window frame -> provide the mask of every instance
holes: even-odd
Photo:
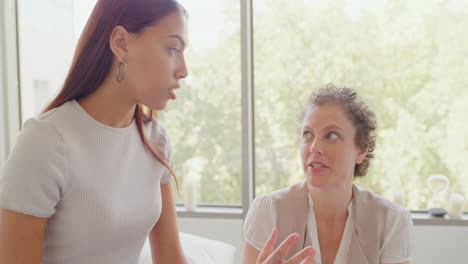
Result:
[[[240,0],[240,4],[241,48],[241,117],[242,127],[241,131],[242,157],[241,206],[236,206],[217,204],[201,204],[193,211],[187,211],[182,204],[177,204],[176,209],[178,217],[212,218],[244,219],[251,201],[255,198],[255,129],[254,118],[255,114],[254,103],[254,59],[253,40],[254,36],[253,27],[253,0]],[[3,133],[5,143],[0,152],[5,152],[0,157],[6,158],[14,145],[22,126],[21,121],[21,89],[19,65],[18,10],[18,0],[4,0],[0,8],[0,18],[4,18],[0,26],[0,31],[6,34],[0,34],[0,83],[2,87],[0,95],[1,107],[4,122]],[[411,214],[416,225],[468,226],[468,212],[464,212],[463,219],[433,218],[428,215],[428,211],[422,210],[412,210]],[[2,159],[0,164],[4,163]]]
[[[0,5],[0,14],[3,19],[0,32],[4,32],[0,38],[0,51],[1,77],[0,79],[2,88],[1,92],[3,93],[0,98],[2,101],[2,117],[4,121],[3,133],[4,137],[3,142],[5,143],[2,150],[5,160],[15,143],[16,138],[21,128],[20,120],[21,120],[20,90],[18,60],[19,56],[18,41],[17,0],[4,0],[2,5]]]

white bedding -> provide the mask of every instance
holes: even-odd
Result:
[[[185,233],[179,232],[183,250],[190,264],[233,264],[235,256],[235,247],[229,244],[219,241],[205,238]],[[141,253],[139,264],[152,264],[150,248],[148,240],[147,240]]]

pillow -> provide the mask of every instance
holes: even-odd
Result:
[[[180,232],[179,232],[182,247],[185,255],[190,264],[233,264],[235,257],[235,247],[229,244],[220,241],[208,239],[202,237]],[[150,246],[147,239],[140,255],[139,264],[152,264]]]

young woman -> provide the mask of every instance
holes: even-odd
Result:
[[[183,7],[174,0],[98,0],[79,41],[72,64],[62,90],[40,116],[27,121],[5,166],[0,184],[0,263],[56,264],[60,263],[75,264],[137,263],[144,241],[149,237],[154,263],[187,263],[181,248],[177,229],[175,208],[170,186],[171,176],[177,181],[173,172],[169,137],[153,112],[165,108],[169,100],[175,100],[180,80],[187,76],[184,52],[187,42],[187,14]],[[264,255],[272,262],[283,252],[267,250]]]
[[[169,139],[163,127],[155,117],[152,110],[163,110],[170,99],[175,100],[179,81],[188,75],[183,53],[187,42],[187,12],[174,0],[99,0],[96,5],[80,38],[71,67],[63,87],[57,96],[39,117],[27,121],[5,166],[0,190],[0,263],[137,263],[142,246],[149,235],[154,263],[186,263],[179,241],[174,203],[171,192],[171,155]]]

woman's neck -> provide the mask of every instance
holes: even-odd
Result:
[[[117,86],[108,80],[105,80],[102,85],[91,94],[78,100],[78,102],[87,113],[97,121],[108,126],[113,127],[120,128],[129,126],[133,120],[136,102],[132,102],[131,97],[125,95],[125,89],[119,85]]]
[[[352,199],[352,182],[348,184],[339,185],[335,186],[316,187],[308,184],[308,192],[313,202],[314,210],[315,215],[317,220],[320,220],[332,222],[342,221],[342,220],[347,218],[348,214],[348,206]]]

